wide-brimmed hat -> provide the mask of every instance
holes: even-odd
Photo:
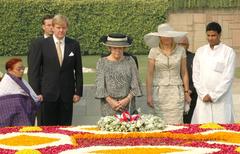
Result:
[[[132,38],[128,36],[123,34],[113,33],[114,34],[110,34],[106,36],[102,36],[100,39],[100,43],[101,42],[105,45],[111,47],[127,47],[131,46],[133,40]]]
[[[158,32],[152,32],[145,35],[144,38],[145,43],[150,47],[157,47],[159,46],[160,38],[161,37],[171,37],[175,39],[180,38],[178,37],[182,37],[187,34],[187,32],[183,32],[175,31],[174,30],[169,24],[165,23],[158,26]]]

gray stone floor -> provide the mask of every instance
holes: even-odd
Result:
[[[100,116],[100,105],[99,100],[95,99],[94,97],[95,93],[95,89],[94,85],[88,85],[84,86],[84,95],[81,99],[81,101],[75,104],[74,105],[73,121],[73,125],[95,125],[98,120],[99,120]],[[232,87],[233,93],[233,97],[235,116],[235,120],[236,122],[240,122],[240,79],[234,79],[234,82]],[[142,113],[151,113],[153,112],[151,108],[149,108],[146,104],[146,95],[142,97],[137,98],[137,108],[140,108]],[[146,94],[144,85],[143,87],[144,87],[143,93]]]

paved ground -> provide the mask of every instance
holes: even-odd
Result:
[[[94,99],[95,89],[94,85],[87,85],[89,86],[84,86],[84,96],[79,103],[75,104],[74,103],[74,108],[73,125],[94,125],[99,120],[100,116],[100,105],[99,100]],[[235,120],[236,122],[240,122],[240,79],[235,79],[232,87],[233,93],[233,97],[235,116]],[[146,98],[144,95],[143,97],[137,98],[137,102],[138,108],[141,108],[142,113],[150,113],[153,111],[146,104]],[[143,93],[146,94],[145,90],[144,88]]]

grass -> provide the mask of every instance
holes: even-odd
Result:
[[[240,67],[239,67],[237,68],[236,68],[235,72],[235,76],[236,78],[240,78]]]
[[[143,84],[144,83],[145,83],[146,78],[147,66],[147,55],[137,55],[139,66],[139,72],[140,78]],[[100,56],[82,56],[82,60],[83,66],[87,68],[91,68],[95,69],[96,67],[96,63]],[[95,84],[96,73],[84,73],[84,84]],[[1,72],[5,72],[5,64],[8,59],[12,57],[10,57],[0,56],[0,70]],[[236,67],[235,76],[236,78],[240,78],[240,67],[238,67],[237,69]],[[26,65],[27,67],[26,57],[27,56],[18,56],[23,59],[25,67]],[[27,79],[27,77],[28,76],[24,75],[24,78]]]
[[[142,82],[145,82],[145,74],[147,67],[147,55],[139,55],[138,57],[137,55],[139,66],[139,71],[140,77]],[[101,57],[97,55],[95,56],[82,56],[82,62],[84,67],[89,68],[95,69],[96,67],[96,61]],[[84,73],[84,84],[95,84],[96,73]],[[11,58],[11,57],[4,56],[0,56],[0,70],[1,72],[5,72],[5,64],[7,60]],[[16,56],[23,59],[23,62],[26,67],[27,65],[27,57],[25,56]],[[27,75],[24,75],[24,78],[27,79]]]

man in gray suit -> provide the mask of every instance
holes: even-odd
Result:
[[[38,95],[42,96],[43,101],[42,104],[42,108],[41,117],[42,125],[71,125],[72,119],[73,106],[73,102],[78,102],[82,96],[83,86],[82,63],[79,43],[76,41],[66,36],[68,28],[68,21],[66,17],[61,15],[55,15],[52,22],[53,26],[53,36],[42,40],[39,45],[38,49],[34,53],[29,56],[29,72],[28,74],[29,78],[29,82],[32,87]]]

